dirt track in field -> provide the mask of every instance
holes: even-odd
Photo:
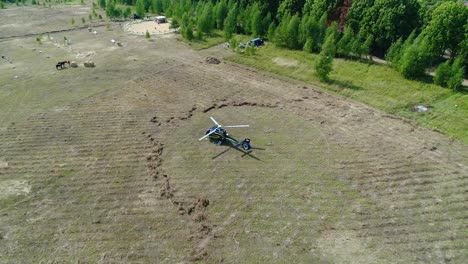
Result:
[[[230,52],[218,47],[198,53],[172,37],[157,38],[149,42],[140,37],[127,35],[116,28],[112,31],[90,36],[85,30],[67,34],[75,41],[71,50],[44,41],[40,49],[57,57],[93,50],[97,68],[88,71],[82,68],[61,71],[40,68],[28,78],[18,80],[10,79],[0,87],[3,91],[31,87],[49,92],[42,102],[28,105],[26,93],[19,102],[17,120],[0,125],[0,190],[7,190],[8,195],[0,197],[0,262],[67,262],[79,259],[84,262],[128,262],[167,263],[202,260],[209,262],[260,262],[309,261],[367,263],[448,262],[461,263],[467,260],[467,201],[468,149],[466,145],[433,131],[415,126],[411,123],[305,84],[223,61]],[[256,146],[266,149],[251,152],[262,162],[231,151],[212,159],[207,156],[223,150],[197,139],[211,124],[208,117],[212,115],[234,123],[248,122],[252,127],[248,132],[232,132],[239,136],[248,133]],[[17,39],[0,41],[2,52],[19,49]],[[122,48],[111,47],[108,39],[118,39],[125,44]],[[222,64],[205,63],[206,56],[221,58]],[[8,65],[2,65],[3,74],[19,74]],[[33,38],[21,44],[29,52],[35,44]],[[38,32],[52,30],[46,22],[35,27]],[[64,99],[57,93],[87,91]],[[42,86],[41,72],[53,81]],[[68,21],[67,12],[78,12],[68,10],[58,20]],[[14,63],[25,63],[19,54]],[[45,59],[29,62],[39,66]],[[12,119],[2,115],[2,121]]]

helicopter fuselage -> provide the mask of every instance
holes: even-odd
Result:
[[[236,147],[241,146],[244,150],[248,150],[251,148],[250,143],[250,139],[247,138],[242,141],[239,141],[232,137],[228,135],[227,131],[224,129],[220,127],[214,126],[207,130],[205,134],[207,134],[211,133],[208,137],[210,141],[219,145],[229,145],[232,147]]]

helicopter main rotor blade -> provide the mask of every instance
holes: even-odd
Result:
[[[222,126],[212,117],[209,118],[219,127]]]
[[[233,126],[222,126],[225,127],[229,128],[244,127],[249,127],[249,125],[235,125]]]
[[[217,129],[214,129],[214,130],[210,132],[204,136],[199,139],[200,141],[207,137],[216,132]]]

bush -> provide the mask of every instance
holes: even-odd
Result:
[[[434,81],[435,84],[446,87],[449,79],[450,79],[452,73],[451,70],[450,62],[448,61],[446,61],[438,66],[435,72]]]
[[[239,45],[237,39],[233,37],[234,38],[231,38],[229,42],[230,46],[233,50],[234,51],[236,51],[236,47]]]
[[[148,33],[148,29],[145,34],[145,38],[148,39],[152,38],[151,37],[149,31]]]

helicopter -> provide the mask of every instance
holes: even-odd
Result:
[[[239,141],[230,136],[224,128],[232,128],[245,127],[249,127],[249,125],[242,125],[224,126],[220,125],[213,117],[209,117],[215,125],[207,130],[204,136],[199,139],[199,141],[209,137],[210,142],[214,142],[218,145],[227,145],[237,149],[241,146],[244,151],[247,151],[251,149],[250,141],[249,137],[244,139],[245,140]]]

